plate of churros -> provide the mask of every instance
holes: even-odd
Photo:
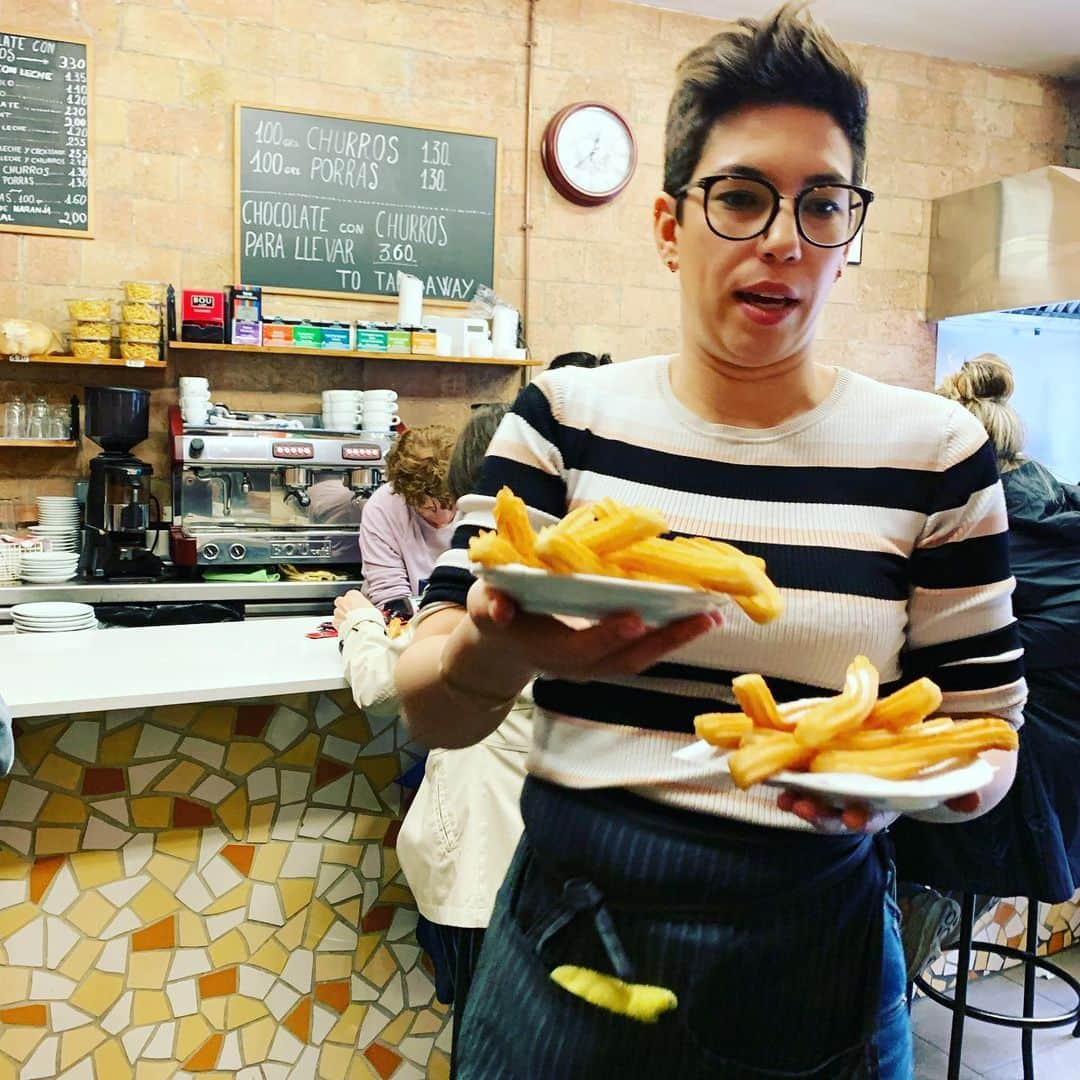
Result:
[[[767,623],[781,614],[783,605],[779,591],[767,575],[764,561],[725,543],[701,537],[664,538],[670,527],[663,515],[651,509],[626,506],[609,499],[577,507],[558,522],[534,533],[524,502],[505,487],[497,495],[494,507],[496,530],[481,533],[470,541],[469,553],[475,572],[496,588],[510,596],[527,612],[598,619],[616,613],[635,612],[651,625],[661,625],[710,610],[725,595],[756,623]]]
[[[694,721],[699,741],[676,752],[676,759],[702,768],[702,780],[711,775],[744,789],[759,784],[811,792],[832,801],[859,800],[883,810],[906,811],[930,809],[950,799],[981,790],[993,779],[996,768],[981,755],[992,750],[1017,751],[1018,734],[1004,719],[989,717],[958,721],[937,714],[943,699],[939,688],[930,678],[919,679],[884,697],[878,697],[879,674],[868,658],[859,656],[849,665],[843,690],[833,697],[807,699],[777,704],[763,677],[753,673],[735,678],[732,688],[742,712],[700,714]]]

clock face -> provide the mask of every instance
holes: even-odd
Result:
[[[614,110],[597,103],[581,103],[563,108],[550,122],[542,147],[545,167],[554,186],[564,197],[583,205],[597,205],[611,200],[626,186],[636,166],[636,149],[633,136],[625,122]]]
[[[556,152],[561,167],[567,179],[583,192],[595,195],[602,195],[619,187],[627,177],[632,167],[633,144],[629,133],[619,118],[607,110],[597,106],[588,106],[575,112],[564,120],[557,137]]]

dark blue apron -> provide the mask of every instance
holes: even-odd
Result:
[[[459,1076],[464,1080],[504,1078],[641,1076],[739,1080],[853,1080],[878,1076],[872,1041],[878,1018],[886,862],[882,844],[864,835],[829,836],[759,827],[662,807],[624,792],[574,792],[529,778],[521,798],[525,830],[488,930],[459,1039]],[[563,963],[584,966],[630,981],[668,987],[678,996],[678,1007],[648,1025],[594,1006],[551,983],[549,972]]]

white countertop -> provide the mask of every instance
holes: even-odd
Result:
[[[150,582],[129,582],[121,579],[103,582],[76,580],[56,584],[34,585],[23,583],[0,583],[0,608],[25,602],[66,601],[89,603],[138,603],[204,601],[287,601],[299,599],[327,600],[327,611],[331,611],[333,599],[348,590],[361,587],[361,582],[353,579],[331,582],[284,581],[272,582],[217,582],[174,580]]]
[[[345,688],[337,638],[308,639],[305,634],[318,629],[319,617],[290,617],[171,627],[121,628],[73,633],[0,635],[0,692],[15,718],[115,709],[271,696]]]

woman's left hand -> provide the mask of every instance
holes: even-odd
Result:
[[[355,609],[363,607],[375,609],[370,600],[357,590],[351,590],[335,599],[333,621],[334,626],[339,629],[347,614]]]
[[[889,817],[864,803],[850,800],[840,809],[809,793],[785,789],[779,796],[778,803],[780,809],[790,812],[822,832],[833,833],[844,831],[877,832],[889,822]]]
[[[844,831],[876,832],[888,825],[894,815],[875,810],[867,804],[856,801],[847,802],[841,810],[808,793],[786,790],[779,795],[778,804],[780,809],[793,813],[820,831],[830,833]],[[946,801],[945,806],[959,813],[973,813],[980,806],[980,795],[976,792]]]

